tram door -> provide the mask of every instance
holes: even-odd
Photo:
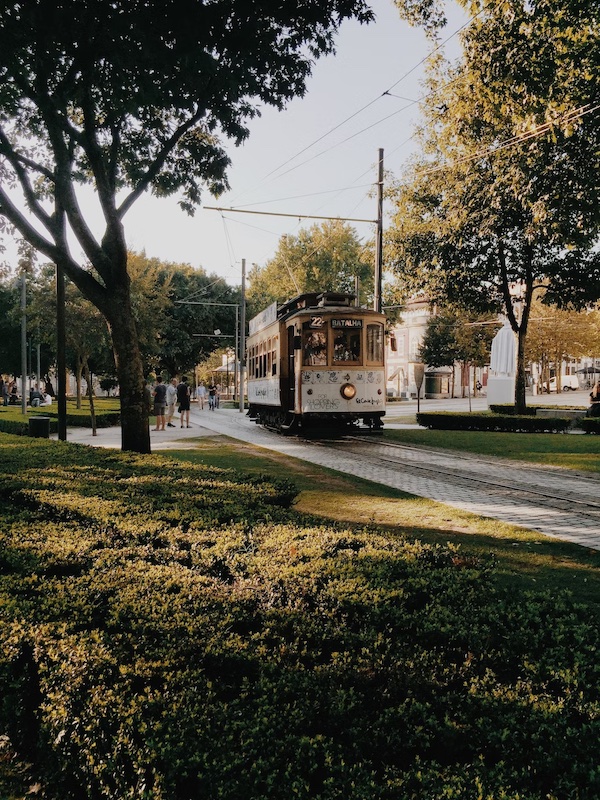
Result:
[[[296,380],[295,371],[295,361],[296,357],[295,344],[295,328],[292,324],[287,330],[287,349],[288,353],[287,374],[287,389],[284,402],[286,409],[293,412],[295,408],[295,384]]]

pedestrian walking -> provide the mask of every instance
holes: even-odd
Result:
[[[207,388],[202,381],[196,388],[196,398],[198,403],[198,407],[203,410],[207,393]]]
[[[166,398],[167,388],[163,382],[162,377],[158,376],[156,382],[153,392],[154,406],[154,414],[156,418],[156,427],[152,430],[157,431],[165,430],[166,422],[165,412],[166,408]]]
[[[209,410],[214,410],[216,402],[217,392],[216,384],[212,383],[208,387],[208,396]]]
[[[173,377],[166,388],[166,411],[167,427],[175,427],[172,421],[174,415],[176,402],[177,402],[177,378]]]
[[[187,377],[183,376],[177,387],[177,401],[179,405],[180,419],[180,427],[183,428],[185,423],[189,429],[191,427],[189,422],[190,416],[190,390]]]

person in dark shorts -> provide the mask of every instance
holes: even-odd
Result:
[[[156,418],[156,427],[152,430],[156,431],[165,430],[166,422],[166,387],[160,376],[156,379],[156,384],[153,391],[154,409],[154,414]]]
[[[217,389],[215,383],[211,382],[208,387],[209,409],[214,410],[216,403]]]
[[[185,423],[189,429],[191,427],[189,423],[190,411],[190,391],[187,377],[183,376],[177,387],[177,400],[179,405],[181,426],[183,428]]]

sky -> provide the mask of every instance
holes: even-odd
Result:
[[[342,24],[334,54],[317,60],[304,97],[293,100],[283,112],[265,107],[260,118],[251,121],[249,139],[239,148],[230,143],[226,148],[232,163],[228,174],[231,190],[217,199],[205,191],[201,207],[192,218],[179,208],[176,197],[157,199],[148,194],[138,200],[123,220],[129,248],[166,261],[189,264],[226,279],[233,286],[241,282],[241,263],[244,258],[248,272],[254,263],[262,265],[275,254],[281,237],[320,222],[295,218],[302,214],[373,220],[377,212],[374,190],[379,147],[384,149],[384,168],[399,177],[403,164],[415,148],[414,133],[419,114],[418,99],[423,96],[424,59],[435,46],[422,32],[401,21],[392,0],[370,0],[377,21],[365,26],[349,20]],[[448,5],[449,22],[440,39],[448,41],[444,51],[452,57],[459,52],[459,36],[453,36],[466,19],[456,7]],[[295,215],[290,218],[208,210],[205,205]],[[90,192],[80,202],[88,217],[98,217],[97,235],[101,235],[100,215]],[[373,224],[351,223],[364,242],[373,236]]]
[[[266,107],[260,118],[251,122],[249,139],[240,147],[227,147],[232,163],[229,173],[230,191],[216,199],[205,193],[202,206],[192,219],[180,210],[175,199],[142,198],[124,219],[129,247],[166,261],[188,263],[225,278],[232,286],[240,283],[242,258],[248,271],[254,263],[262,265],[274,255],[282,235],[294,233],[319,221],[207,210],[204,205],[257,211],[374,219],[377,212],[373,191],[379,147],[384,149],[384,168],[397,175],[416,144],[412,138],[420,110],[416,100],[422,96],[423,60],[435,46],[421,31],[401,21],[392,0],[371,0],[377,22],[364,26],[349,20],[341,26],[335,54],[317,61],[304,98],[294,99],[283,113]],[[460,37],[451,35],[466,21],[457,8],[448,8],[449,24],[442,35],[448,55],[457,55]],[[367,223],[351,223],[364,241],[373,236],[373,226]]]

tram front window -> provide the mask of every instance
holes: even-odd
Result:
[[[326,332],[323,330],[304,330],[303,355],[303,364],[306,366],[325,366],[327,363],[327,343]]]
[[[333,360],[337,363],[342,363],[346,362],[359,363],[361,359],[361,331],[340,331],[335,333]]]

